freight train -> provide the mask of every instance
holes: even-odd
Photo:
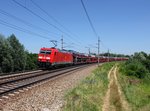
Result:
[[[98,59],[100,63],[105,62],[117,61],[121,61],[128,60],[128,58],[122,57],[99,57],[99,58],[95,56],[91,56],[83,54],[84,53],[79,53],[75,51],[71,50],[63,50],[65,49],[61,50],[53,47],[51,48],[41,48],[39,53],[38,56],[38,61],[39,67],[43,68],[47,68],[59,66],[71,65],[82,64],[97,63],[98,61]]]

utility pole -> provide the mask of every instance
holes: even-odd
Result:
[[[84,48],[88,48],[89,56],[91,54],[90,49],[90,47],[86,47]]]
[[[89,55],[91,55],[90,48],[88,49],[89,51]]]
[[[49,41],[52,42],[54,45],[54,47],[57,47],[57,42],[58,41],[54,40]]]
[[[61,48],[63,51],[64,46],[63,48],[64,43],[63,40],[63,36],[62,34],[61,43]]]
[[[99,58],[100,50],[100,38],[98,36],[98,65],[99,67],[99,62],[100,56]]]

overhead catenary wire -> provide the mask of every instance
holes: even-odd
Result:
[[[56,26],[52,24],[42,17],[31,10],[20,3],[15,0],[12,0],[12,1],[20,6],[25,9],[29,12],[43,21],[54,28],[61,32],[70,37],[70,35],[63,31],[59,28]],[[70,38],[69,37],[69,39],[70,39]]]
[[[15,20],[20,22],[26,25],[27,26],[37,29],[44,32],[49,33],[47,34],[52,33],[57,35],[61,35],[53,32],[51,32],[45,29],[38,26],[34,25],[30,23],[15,16],[1,9],[0,8],[0,13],[4,15],[14,19]]]
[[[63,33],[65,33],[63,31],[56,26],[50,23],[45,19],[31,10],[18,2],[16,0],[12,0],[12,1],[25,9],[29,12],[31,13],[42,20],[43,21],[51,26],[56,29]]]
[[[92,29],[95,36],[98,37],[98,35],[91,20],[89,15],[84,4],[83,0],[81,0],[81,3],[86,14],[88,20]]]
[[[89,15],[88,14],[88,13],[84,4],[83,0],[81,0],[81,3],[83,8],[85,12],[91,27],[96,38],[98,38],[98,67],[99,65],[99,60],[100,46],[100,42],[101,42],[99,37],[97,33],[91,20]]]
[[[99,43],[98,47],[101,48],[99,47],[100,43],[106,48],[106,47],[102,41],[99,37],[98,33],[97,33],[95,28],[92,22],[88,13],[84,4],[83,0],[81,0],[81,3],[84,10],[86,14],[88,20],[92,29],[94,34],[98,39],[98,45]]]
[[[70,30],[63,25],[55,18],[42,8],[33,0],[30,0],[33,4],[43,12],[50,18],[60,26],[68,32],[71,33],[68,35],[72,37],[74,36],[69,35],[71,34],[75,36],[76,37],[77,37],[77,35],[72,33]],[[77,41],[80,43],[82,42],[78,41],[79,40],[75,38],[74,39],[73,37],[74,41],[76,39],[76,41]]]
[[[32,32],[23,28],[17,26],[9,23],[0,19],[0,24],[11,28],[25,33],[36,36],[37,37],[38,37],[50,40],[50,38],[36,33],[34,32]]]

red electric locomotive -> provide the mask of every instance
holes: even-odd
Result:
[[[38,53],[38,58],[39,66],[41,67],[45,67],[49,68],[48,67],[61,65],[68,64],[73,64],[73,57],[71,53],[65,50],[61,50],[54,48],[41,48],[40,51],[39,55]]]

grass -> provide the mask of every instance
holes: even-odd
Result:
[[[119,78],[119,82],[125,95],[125,96],[133,111],[150,111],[150,79],[149,82],[145,82],[147,81],[144,79],[139,79],[136,77],[130,76],[126,76],[124,73],[123,75],[120,71]]]
[[[64,111],[101,111],[103,102],[103,98],[105,95],[106,91],[108,87],[108,80],[107,75],[109,71],[114,64],[115,63],[106,63],[104,64],[96,69],[97,70],[94,70],[92,74],[84,80],[76,87],[67,93],[65,97],[65,104],[63,108]]]

